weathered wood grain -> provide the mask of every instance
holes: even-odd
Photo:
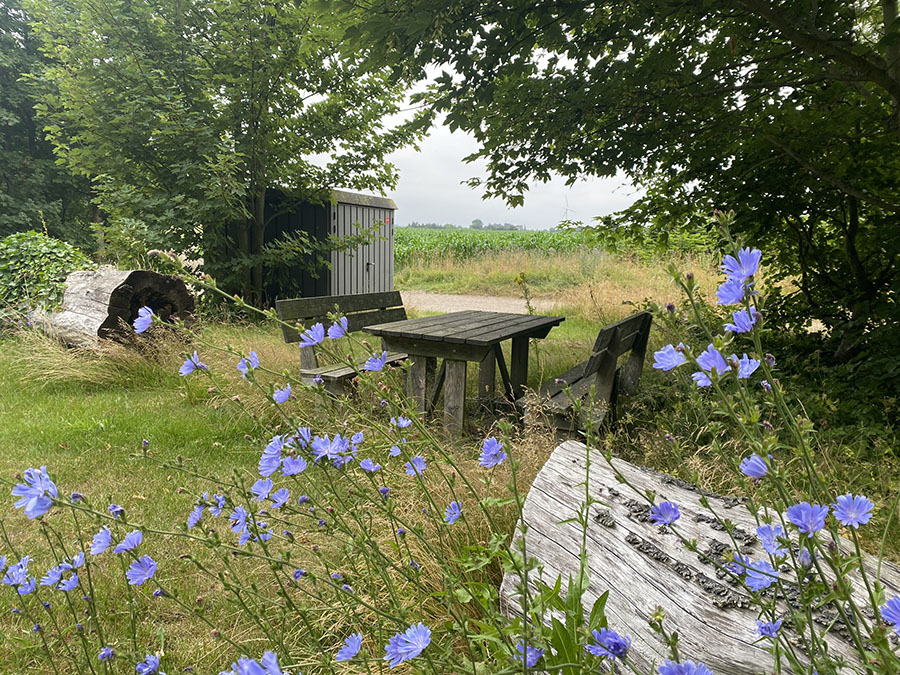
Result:
[[[632,638],[632,660],[641,672],[650,672],[651,661],[661,662],[667,655],[666,647],[647,622],[658,606],[665,610],[667,631],[678,631],[682,657],[702,661],[717,674],[746,675],[773,672],[773,658],[755,636],[757,613],[749,603],[750,591],[708,560],[729,560],[733,549],[729,536],[700,502],[704,495],[717,514],[737,525],[734,535],[743,553],[756,561],[766,555],[755,535],[757,524],[740,499],[711,496],[684,482],[613,458],[614,471],[599,453],[592,453],[589,478],[590,496],[599,502],[591,506],[587,543],[591,580],[584,602],[586,616],[595,599],[608,589],[607,616],[611,628]],[[543,564],[541,579],[552,586],[559,575],[565,580],[577,572],[582,532],[577,523],[559,523],[575,516],[585,499],[586,447],[570,440],[558,446],[536,478],[525,502],[523,517],[527,526],[526,551]],[[616,478],[616,471],[639,490],[653,490],[658,501],[669,500],[678,503],[681,513],[677,528],[685,538],[696,540],[699,552],[690,552],[674,534],[649,523],[649,508],[642,496]],[[506,574],[501,585],[501,603],[510,616],[520,613],[519,577]],[[854,660],[852,650],[838,623],[827,639],[830,652]],[[884,561],[881,576],[889,597],[900,591],[900,567]],[[834,612],[826,607],[815,614],[818,630],[833,620]],[[856,577],[853,593],[861,608],[868,605],[863,583]],[[867,555],[864,564],[871,579],[875,576],[877,560]],[[850,552],[854,546],[845,540],[841,547]],[[871,609],[863,611],[872,619]]]
[[[650,312],[640,312],[601,329],[598,334],[589,359],[556,378],[542,384],[536,396],[519,398],[518,404],[525,409],[526,421],[539,423],[545,421],[558,428],[567,430],[597,428],[604,422],[614,423],[618,390],[621,381],[623,393],[634,393],[643,367],[652,318]],[[582,407],[581,413],[576,420],[574,401],[583,401],[593,390],[593,400]],[[617,368],[619,358],[627,354],[627,360],[622,368]]]
[[[164,321],[176,318],[187,320],[194,307],[194,298],[180,279],[146,270],[118,270],[107,265],[96,270],[72,272],[67,278],[62,304],[60,311],[36,313],[35,323],[65,343],[79,347],[95,347],[102,338],[124,342],[132,338],[134,334],[131,325],[141,307],[148,306]]]

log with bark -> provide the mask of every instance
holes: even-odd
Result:
[[[148,306],[164,321],[175,319],[188,319],[194,308],[194,298],[180,279],[146,270],[120,270],[106,266],[96,270],[71,272],[67,278],[62,304],[58,311],[37,313],[34,319],[47,333],[70,345],[78,347],[95,347],[102,338],[127,343],[134,335],[132,324],[140,307]]]
[[[657,606],[665,610],[665,629],[678,632],[681,657],[703,662],[717,674],[747,675],[774,672],[774,659],[755,632],[759,615],[748,589],[720,565],[733,559],[734,543],[753,560],[769,560],[755,534],[758,525],[740,498],[712,496],[683,481],[613,458],[614,471],[597,451],[591,455],[588,486],[592,500],[586,541],[591,582],[583,600],[586,619],[597,597],[609,590],[606,610],[609,627],[632,638],[631,659],[641,673],[670,656],[662,639],[647,623]],[[577,574],[583,529],[575,522],[560,522],[575,518],[585,500],[586,448],[582,443],[567,441],[557,447],[534,481],[524,506],[526,552],[542,564],[540,579],[551,587],[561,575],[564,589],[568,578]],[[834,607],[826,604],[813,614],[818,630],[835,622],[827,638],[829,653],[857,663],[848,635]],[[675,534],[650,523],[648,501],[640,494],[648,490],[656,495],[656,503],[666,500],[678,503],[682,515],[675,526],[686,539],[696,541],[697,551],[690,551]],[[507,573],[501,585],[501,604],[510,616],[521,615],[521,577]],[[880,574],[888,598],[900,592],[900,568],[884,560]],[[875,620],[862,579],[853,573],[853,596],[869,622]],[[875,579],[878,560],[864,553],[869,580]],[[855,546],[843,539],[840,547],[852,557]],[[732,540],[720,521],[733,522]],[[782,572],[786,588],[793,588],[789,573]],[[898,636],[892,630],[891,642],[896,648]],[[704,498],[719,518],[700,502]],[[616,472],[635,488],[621,482]]]

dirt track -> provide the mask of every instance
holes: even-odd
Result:
[[[404,306],[408,309],[443,313],[467,310],[477,310],[516,313],[528,313],[524,298],[493,296],[463,295],[440,294],[421,291],[401,291]],[[531,304],[537,312],[551,312],[556,302],[547,299],[534,299]]]

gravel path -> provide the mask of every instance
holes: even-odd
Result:
[[[420,311],[437,312],[445,313],[466,310],[475,310],[517,313],[529,313],[524,299],[511,297],[442,294],[411,290],[413,291],[401,291],[404,306],[408,309],[415,309]],[[556,303],[548,299],[534,299],[531,304],[537,312],[551,312]]]

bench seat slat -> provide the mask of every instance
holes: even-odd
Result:
[[[316,376],[321,376],[323,380],[330,381],[334,381],[351,378],[356,375],[356,371],[361,369],[365,361],[357,363],[357,369],[345,364],[333,364],[311,369],[302,369],[300,372],[301,379],[305,384],[309,384],[314,380]],[[394,363],[406,359],[408,354],[400,352],[387,352],[387,363]]]

